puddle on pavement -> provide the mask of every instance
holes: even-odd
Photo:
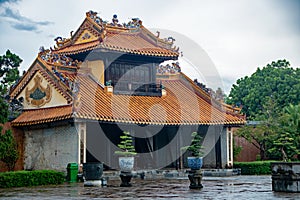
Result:
[[[293,199],[297,199],[300,194],[273,193],[271,190],[271,176],[237,176],[233,177],[204,177],[202,183],[205,187],[200,190],[189,190],[189,182],[187,178],[173,179],[157,179],[147,180],[133,179],[132,182],[133,186],[128,188],[123,188],[119,187],[120,181],[118,180],[108,181],[108,187],[84,187],[83,183],[67,184],[56,186],[43,186],[23,188],[0,189],[0,199],[72,199],[85,199],[89,198],[98,199],[108,198],[112,199],[116,198],[123,199],[231,199],[254,199],[258,200],[273,199],[280,199],[284,198]]]

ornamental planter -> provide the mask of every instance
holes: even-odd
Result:
[[[87,180],[101,180],[101,177],[103,173],[103,164],[99,162],[92,163],[92,162],[90,163],[83,163],[83,175],[86,181]]]
[[[98,186],[103,185],[102,180],[103,168],[103,164],[99,162],[95,162],[93,163],[83,163],[83,172],[84,182],[84,186]]]
[[[120,171],[123,172],[131,172],[133,170],[134,166],[134,157],[119,157],[119,163]]]
[[[271,163],[272,175],[272,191],[277,192],[287,192],[285,193],[291,192],[300,193],[300,162],[273,162],[275,163]]]
[[[188,167],[192,169],[190,170],[200,170],[201,166],[202,168],[203,162],[203,158],[201,157],[188,157],[187,159],[188,163]]]

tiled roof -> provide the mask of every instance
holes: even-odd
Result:
[[[102,42],[98,40],[80,44],[75,44],[55,51],[56,53],[70,55],[92,50],[97,48],[116,51],[127,53],[142,55],[152,56],[165,57],[178,57],[178,52],[163,48],[154,44],[146,38],[140,33],[135,33],[113,32],[107,32],[106,36]]]
[[[244,116],[230,111],[227,107],[211,98],[209,94],[199,87],[190,79],[182,73],[178,73],[175,79],[167,79],[159,78],[166,91],[166,95],[161,97],[157,96],[142,96],[111,94],[107,94],[102,85],[96,82],[92,75],[89,74],[62,72],[65,77],[68,77],[69,81],[78,84],[79,88],[78,97],[80,97],[78,106],[74,107],[70,105],[57,107],[28,110],[25,110],[17,119],[13,121],[13,125],[20,126],[44,123],[56,121],[73,117],[110,122],[135,123],[140,124],[152,124],[173,125],[192,124],[206,125],[221,124],[234,125],[245,124]],[[71,95],[72,90],[58,79],[49,68],[52,66],[41,60],[40,61],[37,68],[33,67],[32,71],[39,71],[61,94],[65,94],[70,104],[75,98]],[[16,95],[23,88],[33,75],[33,73],[27,73],[11,93]]]
[[[151,42],[141,33],[134,33],[112,32],[108,32],[106,36],[100,46],[103,48],[129,53],[145,55],[154,56],[159,56],[176,57],[178,56],[178,52],[172,51],[168,49],[163,48]]]
[[[57,51],[53,51],[60,54],[64,54],[68,55],[73,54],[77,54],[83,52],[84,52],[95,49],[100,43],[100,41],[98,40],[94,41],[92,41],[87,43],[77,44],[60,49]]]
[[[64,54],[68,55],[75,54],[88,51],[99,48],[102,49],[134,54],[149,56],[165,57],[173,59],[178,57],[179,55],[178,49],[173,48],[171,43],[166,39],[162,39],[156,36],[143,26],[136,28],[130,28],[117,26],[113,26],[108,24],[101,26],[89,17],[87,17],[76,32],[70,39],[65,39],[69,42],[61,43],[54,52],[60,54]],[[75,43],[79,36],[84,30],[89,30],[89,32],[93,32],[96,39],[92,41]]]
[[[191,124],[201,124],[205,125],[220,124],[242,124],[245,122],[243,117],[225,112],[220,106],[210,101],[210,99],[201,97],[199,91],[194,91],[194,85],[187,86],[189,82],[183,79],[179,80],[161,81],[168,94],[164,97],[138,96],[122,95],[109,95],[91,79],[86,76],[76,76],[81,86],[80,90],[81,100],[81,104],[75,115],[76,117],[103,121],[108,121],[129,123],[150,124],[166,124],[170,125]]]
[[[13,126],[23,126],[35,124],[49,123],[50,122],[62,120],[71,118],[72,116],[72,106],[70,105],[66,105],[68,106],[63,106],[47,108],[33,109],[23,111],[21,115],[16,118],[12,123]]]

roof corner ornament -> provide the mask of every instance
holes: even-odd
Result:
[[[160,35],[160,31],[156,31],[157,35],[156,36],[158,39]]]
[[[70,43],[70,37],[69,39],[63,38],[60,36],[57,37],[53,40],[55,41],[58,48],[62,47],[67,44],[68,44],[69,41]]]
[[[103,28],[103,24],[105,24],[105,22],[98,16],[96,15],[99,13],[90,10],[90,11],[87,12],[86,15],[88,17],[91,19],[98,25],[102,28]]]
[[[97,17],[97,12],[91,10],[87,12],[86,13],[86,17],[88,17],[92,18],[92,19]]]
[[[45,50],[44,46],[41,46],[39,49],[39,54],[41,54],[45,52]]]
[[[172,48],[175,52],[179,52],[179,50],[180,48],[174,45],[174,47]]]
[[[173,37],[169,36],[171,37],[168,37],[168,41],[172,43],[171,44],[175,43],[173,42],[176,41]]]

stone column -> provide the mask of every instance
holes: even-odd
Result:
[[[79,122],[77,126],[78,134],[78,163],[81,164],[86,163],[86,123],[84,122]]]

